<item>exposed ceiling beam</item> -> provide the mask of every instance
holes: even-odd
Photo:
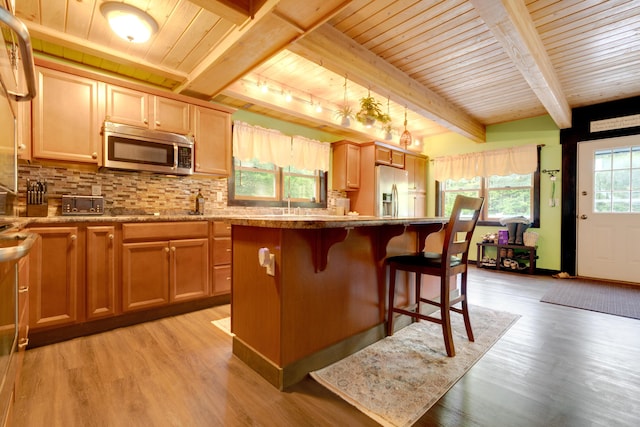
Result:
[[[241,4],[246,2],[244,2],[221,0],[188,0],[192,3],[207,10],[224,19],[238,26],[242,25],[245,22],[252,16],[253,12],[250,8],[250,2],[245,5]]]
[[[562,89],[560,82],[524,2],[508,0],[471,0],[471,2],[489,28],[496,39],[502,44],[504,49],[537,96],[558,127],[562,129],[571,128],[571,109]]]
[[[262,5],[253,18],[243,26],[232,31],[189,76],[177,91],[187,95],[212,98],[228,86],[283,49],[307,32],[312,30],[327,21],[345,7],[352,0],[307,0],[302,4],[297,0],[267,0]]]
[[[92,42],[86,39],[63,33],[30,21],[25,21],[31,37],[44,41],[102,59],[108,60],[118,64],[149,72],[156,75],[177,81],[183,81],[187,78],[187,74],[174,69],[146,61],[137,56],[130,55],[122,52],[107,48],[101,45]]]

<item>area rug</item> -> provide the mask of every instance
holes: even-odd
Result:
[[[440,325],[423,321],[414,323],[344,359],[310,374],[315,380],[384,426],[407,426],[413,424],[455,384],[499,339],[514,323],[521,316],[476,306],[470,306],[470,314],[476,342],[468,342],[461,315],[452,314],[452,325],[456,354],[453,358],[447,357]]]
[[[560,281],[547,291],[541,300],[543,302],[566,306],[636,319],[640,319],[640,286],[626,285],[587,280],[573,279]]]
[[[230,317],[226,317],[221,319],[215,320],[211,322],[212,324],[220,329],[230,336],[234,336],[234,335],[231,331],[231,321]]]

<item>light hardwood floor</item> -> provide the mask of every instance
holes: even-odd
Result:
[[[27,351],[16,406],[19,427],[84,426],[369,426],[377,424],[309,378],[284,392],[278,391],[231,354],[231,338],[210,323],[229,314],[229,306],[221,306],[34,349]],[[538,302],[545,292],[557,279],[481,270],[471,266],[469,293],[470,303],[523,315],[516,323],[487,353],[417,424],[427,426],[637,426],[640,419],[640,321]]]

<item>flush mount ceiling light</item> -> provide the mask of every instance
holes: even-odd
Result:
[[[143,11],[133,6],[118,2],[105,2],[100,7],[101,13],[107,20],[112,30],[120,37],[131,42],[138,43],[144,43],[158,30],[158,26],[155,20],[149,15]]]

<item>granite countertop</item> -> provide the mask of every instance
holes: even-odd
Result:
[[[313,229],[322,228],[337,228],[388,225],[412,225],[442,223],[446,220],[440,217],[420,218],[401,218],[347,215],[343,216],[327,215],[277,215],[243,214],[222,212],[218,214],[195,215],[191,214],[165,214],[157,215],[149,214],[89,215],[52,216],[44,217],[17,217],[10,220],[17,228],[23,228],[33,224],[65,224],[88,223],[117,223],[140,222],[166,222],[189,221],[225,221],[235,225],[251,226],[269,228]]]

